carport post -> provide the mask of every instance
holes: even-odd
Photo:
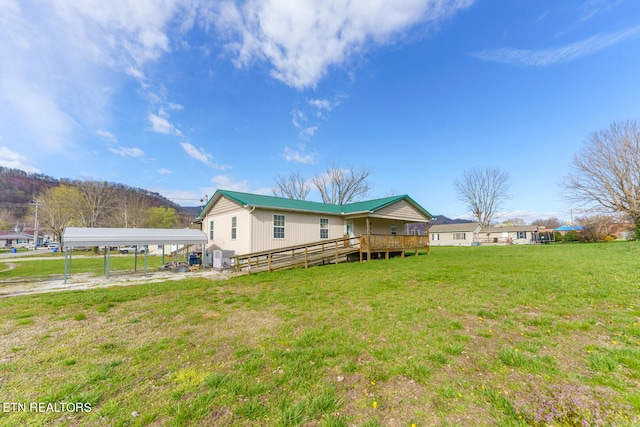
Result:
[[[68,268],[67,257],[67,251],[65,251],[65,255],[64,270],[64,284],[67,284],[67,272]]]
[[[144,263],[143,261],[144,269],[144,275],[146,278],[147,272],[147,254],[148,250],[145,250],[144,255]]]
[[[108,246],[106,247],[105,256],[105,276],[108,280],[109,277],[110,265],[110,246]]]

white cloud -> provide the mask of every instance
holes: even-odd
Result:
[[[109,147],[109,151],[114,153],[123,157],[132,157],[137,158],[144,157],[145,154],[143,150],[135,147],[125,147],[120,146],[116,147]]]
[[[181,142],[180,144],[183,149],[190,157],[207,165],[215,169],[226,170],[232,167],[225,165],[220,165],[212,161],[213,157],[214,156],[204,150],[197,147],[187,142]]]
[[[131,66],[127,68],[126,68],[125,72],[129,75],[143,82],[146,78],[143,72],[139,69],[135,67]]]
[[[117,142],[118,141],[116,137],[111,133],[107,131],[101,130],[97,130],[96,133],[97,134],[103,138],[113,142]]]
[[[288,161],[305,164],[311,164],[316,163],[316,153],[305,153],[306,148],[303,144],[296,149],[293,149],[289,147],[284,147],[283,158]]]
[[[247,180],[236,181],[229,175],[218,175],[211,178],[211,182],[216,186],[214,190],[206,194],[212,194],[217,189],[221,189],[225,190],[234,191],[247,192],[249,187]]]
[[[178,37],[193,26],[195,14],[187,10],[200,8],[199,4],[186,0],[141,0],[133,2],[126,0],[101,1],[97,0],[72,1],[58,0],[43,2],[36,0],[2,0],[0,4],[0,86],[0,129],[13,129],[6,135],[10,141],[32,141],[35,147],[48,151],[68,151],[77,139],[75,134],[85,126],[90,127],[103,121],[110,110],[104,108],[119,81],[131,76],[140,81],[145,80],[143,66],[172,50],[169,30],[175,30],[171,37]]]
[[[408,30],[420,24],[434,24],[473,4],[474,0],[355,0],[347,2],[343,0],[300,0],[293,2],[286,0],[249,0],[239,5],[230,1],[223,1],[217,4],[216,10],[208,16],[221,32],[230,39],[226,47],[234,54],[234,63],[240,67],[250,65],[257,60],[270,62],[272,76],[290,86],[300,89],[314,87],[327,72],[330,67],[343,65],[348,62],[351,56],[360,54],[372,44],[386,44],[394,41]]]
[[[160,168],[155,171],[159,173],[159,174],[164,175],[172,174],[173,172],[171,170],[164,168]]]
[[[4,146],[0,146],[0,166],[14,169],[18,169],[30,172],[40,173],[41,171],[35,167],[32,166],[27,163],[27,157],[12,150]]]
[[[151,124],[151,130],[156,132],[165,134],[181,136],[182,135],[181,131],[176,128],[165,116],[167,115],[161,110],[160,115],[152,114],[154,113],[149,114],[148,118]]]
[[[319,129],[318,125],[314,123],[313,125],[308,124],[308,119],[305,113],[298,109],[294,109],[291,114],[292,118],[292,123],[299,131],[299,135],[304,139],[308,139],[315,134],[315,132]]]
[[[196,147],[191,144],[186,142],[179,143],[185,152],[192,158],[206,164],[208,164],[213,156],[205,151]]]
[[[557,47],[544,49],[520,49],[508,48],[483,50],[474,53],[473,56],[482,60],[498,62],[513,65],[531,67],[543,67],[558,63],[567,62],[584,57],[597,52],[629,38],[636,37],[640,32],[640,25],[617,32],[593,36],[578,42],[572,43]]]
[[[331,111],[333,108],[331,101],[324,99],[311,99],[307,101],[309,105],[314,107],[319,110],[322,110]]]

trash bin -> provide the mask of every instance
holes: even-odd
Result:
[[[189,258],[189,266],[198,265],[200,265],[201,261],[198,255],[196,254],[191,254]]]
[[[11,248],[11,253],[16,253],[17,251],[17,249],[15,248]]]
[[[55,247],[51,249],[52,251],[52,253],[56,253],[58,248],[55,248]]]

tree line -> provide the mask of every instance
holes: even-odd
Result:
[[[0,168],[0,192],[4,191],[11,196],[0,198],[0,229],[8,230],[18,223],[35,226],[36,202],[38,210],[38,231],[50,232],[54,240],[60,241],[62,233],[67,226],[90,227],[121,227],[130,228],[137,227],[160,228],[188,227],[195,216],[157,193],[124,185],[89,179],[73,180],[63,179],[59,180],[39,174],[31,174],[17,169]]]

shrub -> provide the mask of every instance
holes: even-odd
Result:
[[[577,231],[573,230],[570,230],[564,235],[563,240],[566,242],[576,242],[580,240],[580,235]]]

